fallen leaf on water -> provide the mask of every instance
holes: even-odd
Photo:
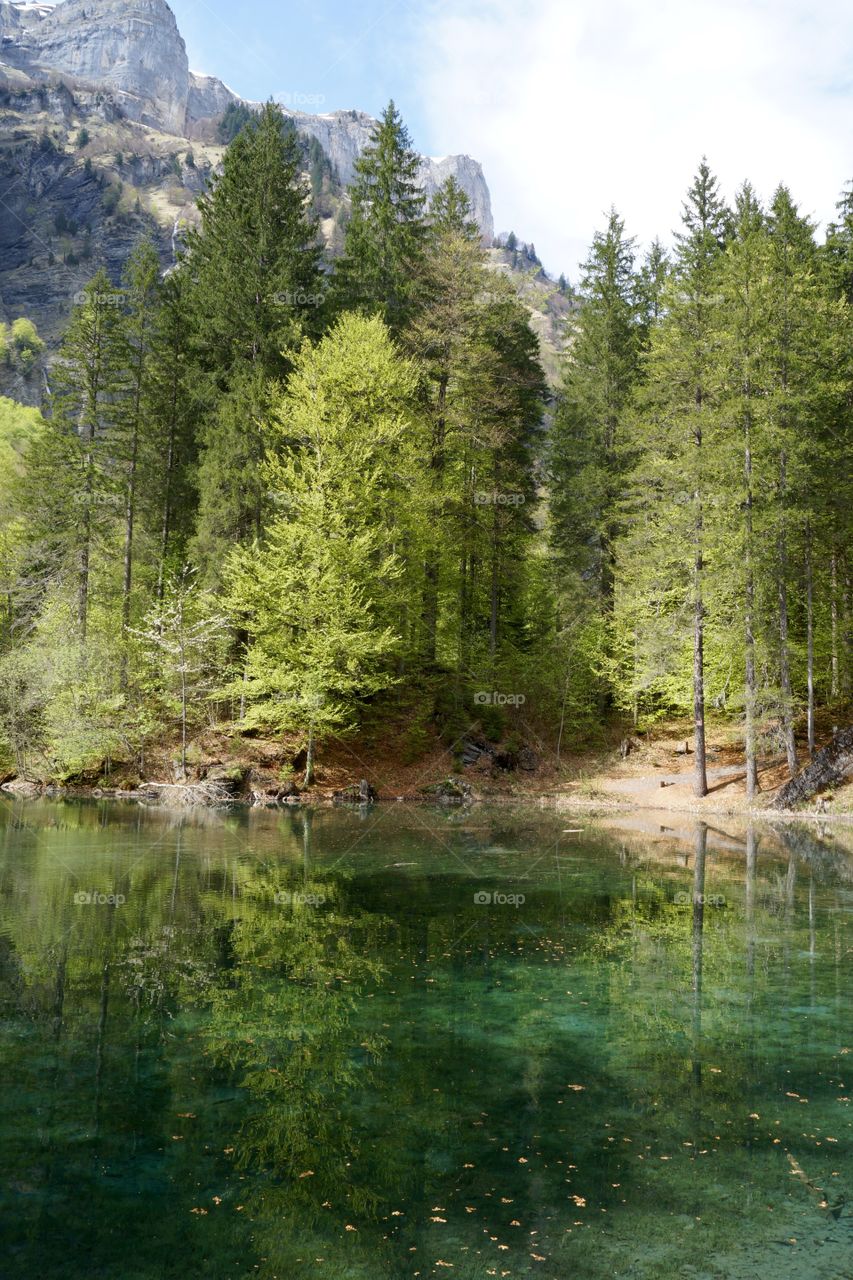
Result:
[[[347,1223],[345,1228],[347,1232],[356,1232],[357,1230],[356,1226]]]
[[[308,1170],[303,1172],[298,1175],[300,1179],[306,1178],[307,1177],[314,1176],[314,1170]]]

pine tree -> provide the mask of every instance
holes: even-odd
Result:
[[[188,320],[186,297],[188,282],[185,272],[174,272],[163,282],[160,307],[156,315],[149,392],[151,423],[150,441],[151,447],[150,487],[146,495],[146,516],[151,532],[150,540],[156,572],[155,596],[158,604],[163,602],[167,577],[179,573],[187,560],[187,551],[197,517],[197,491],[192,479],[197,453],[195,431],[197,404],[194,392],[195,371]]]
[[[271,383],[286,376],[304,336],[319,331],[323,297],[316,226],[307,211],[308,192],[300,173],[301,156],[296,137],[277,106],[270,102],[237,133],[225,155],[222,171],[199,202],[200,226],[187,237],[187,254],[181,270],[188,274],[187,305],[199,378],[198,390],[203,421],[198,476],[199,508],[195,555],[208,580],[216,582],[231,544],[257,535],[263,518],[260,421],[266,411]]]
[[[554,426],[550,460],[552,541],[563,564],[595,582],[598,599],[609,610],[613,592],[615,543],[619,527],[618,503],[625,464],[626,418],[639,374],[640,333],[634,271],[634,241],[626,236],[623,220],[611,209],[606,229],[595,234],[588,259],[584,262],[579,292],[582,305],[575,321],[564,372],[564,382]]]
[[[718,478],[720,490],[729,496],[733,510],[720,535],[737,553],[732,561],[736,575],[742,575],[740,591],[729,580],[728,593],[741,600],[744,662],[744,726],[747,800],[753,800],[758,790],[757,735],[758,695],[756,654],[759,611],[758,591],[764,580],[759,559],[767,522],[766,499],[763,482],[768,467],[768,435],[766,413],[768,374],[763,343],[768,291],[768,248],[765,218],[751,186],[746,182],[737,195],[731,237],[721,264],[720,276],[722,323],[719,332],[718,358],[721,365],[723,391],[719,407],[724,437],[721,443],[722,472]],[[731,466],[726,468],[726,445]]]
[[[714,403],[714,335],[719,313],[717,285],[720,258],[729,233],[730,215],[719,195],[717,182],[704,158],[685,199],[670,279],[663,296],[663,317],[650,333],[645,385],[638,404],[638,435],[643,447],[628,490],[632,527],[623,547],[623,573],[634,582],[624,602],[632,633],[630,662],[634,664],[645,648],[647,677],[635,682],[635,697],[646,678],[653,685],[663,678],[673,650],[679,646],[688,610],[692,635],[691,701],[694,725],[694,790],[697,797],[707,794],[705,735],[705,605],[707,473],[704,441]],[[681,690],[670,687],[669,697],[681,700]]]
[[[128,365],[127,372],[126,403],[119,424],[120,439],[115,442],[119,452],[117,461],[123,473],[124,507],[124,532],[122,598],[122,632],[126,636],[130,624],[136,535],[138,519],[140,477],[144,485],[148,478],[148,463],[154,463],[148,434],[152,427],[151,394],[154,377],[153,362],[157,318],[161,301],[160,266],[156,252],[151,242],[144,242],[135,249],[126,266],[123,282],[126,296],[125,335]],[[123,661],[123,678],[126,682],[126,655]]]
[[[86,285],[81,302],[73,311],[54,372],[50,423],[31,459],[28,475],[28,513],[36,540],[59,575],[74,562],[77,587],[77,625],[81,648],[85,648],[90,601],[93,553],[117,527],[116,516],[121,500],[114,472],[127,379],[128,357],[122,311],[123,297],[102,270]]]
[[[417,305],[417,281],[421,274],[426,237],[425,200],[418,182],[419,159],[411,146],[411,138],[392,100],[372,132],[370,142],[356,162],[354,181],[349,191],[351,214],[347,224],[342,255],[335,265],[332,300],[337,311],[359,310],[380,315],[395,335],[409,322]]]

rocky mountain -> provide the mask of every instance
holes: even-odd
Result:
[[[221,116],[229,103],[242,100],[218,79],[190,71],[185,45],[172,12],[164,0],[66,0],[56,5],[0,2],[0,73],[9,87],[54,85],[59,77],[71,88],[106,91],[123,117],[175,137],[189,139],[204,132],[204,123]],[[315,137],[322,144],[344,186],[351,180],[354,162],[367,140],[374,120],[359,111],[340,111],[320,116],[288,110],[299,133]],[[466,156],[449,156],[439,160],[423,158],[421,173],[424,188],[430,196],[447,177],[454,176],[470,197],[475,215],[488,241],[494,233],[489,192],[479,163]]]
[[[220,80],[192,72],[173,14],[163,0],[64,0],[58,5],[0,3],[0,323],[28,317],[47,344],[43,366],[0,364],[0,392],[32,405],[42,402],[51,357],[77,294],[101,265],[117,283],[128,255],[142,235],[152,238],[165,268],[173,262],[184,231],[197,217],[196,202],[225,153],[218,127],[228,106],[242,101]],[[530,313],[549,373],[555,375],[567,304],[535,259],[495,242],[490,197],[480,164],[466,155],[422,159],[421,180],[428,197],[451,175],[469,195],[495,270],[509,273]],[[304,142],[305,165],[323,235],[334,253],[348,206],[345,191],[375,121],[360,111],[341,111],[318,115],[285,110]]]

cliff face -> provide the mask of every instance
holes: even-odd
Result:
[[[341,111],[320,115],[286,111],[300,133],[316,138],[330,159],[342,184],[347,187],[353,179],[356,160],[368,142],[375,122],[369,115],[356,111]],[[494,237],[494,227],[489,190],[480,163],[467,156],[457,155],[437,159],[421,157],[420,180],[429,200],[449,177],[454,177],[471,201],[472,213],[489,243]]]
[[[3,60],[35,76],[48,70],[111,91],[128,117],[180,135],[185,129],[190,80],[187,54],[174,17],[165,0],[66,0],[52,9],[0,4],[0,36]]]
[[[190,71],[185,46],[173,14],[165,0],[66,0],[56,5],[11,3],[0,0],[0,79],[14,89],[54,82],[58,74],[76,91],[101,90],[126,118],[182,140],[197,136],[199,126],[219,117],[230,103],[242,100],[217,78]],[[374,120],[359,111],[337,111],[323,116],[289,111],[299,132],[320,141],[344,186],[351,181],[355,160],[368,140]],[[473,212],[486,238],[492,239],[494,232],[489,192],[479,163],[466,156],[449,156],[437,161],[424,157],[421,168],[422,184],[429,197],[447,177],[454,176],[471,200]]]

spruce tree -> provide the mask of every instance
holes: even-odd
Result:
[[[619,527],[619,497],[624,470],[626,417],[639,373],[639,330],[634,267],[634,241],[626,236],[623,219],[612,208],[605,231],[596,233],[587,259],[583,266],[579,292],[582,305],[575,321],[565,365],[563,386],[554,425],[550,459],[552,541],[563,564],[594,582],[600,605],[608,611],[612,604],[615,544]]]
[[[222,171],[199,202],[200,226],[188,234],[186,257],[182,267],[189,280],[186,297],[193,341],[202,422],[198,480],[199,505],[195,555],[208,581],[217,581],[230,545],[256,535],[263,519],[262,446],[259,423],[266,410],[271,383],[286,376],[305,335],[319,332],[323,295],[316,225],[307,211],[308,192],[300,171],[301,153],[292,128],[288,128],[279,107],[269,102],[237,135],[224,156]]]
[[[94,552],[116,531],[121,496],[115,473],[127,384],[128,358],[122,296],[102,270],[84,288],[81,301],[74,309],[60,348],[58,363],[54,371],[50,423],[32,456],[27,481],[29,518],[38,544],[43,548],[57,575],[75,565],[78,639],[85,646],[89,613]]]
[[[412,149],[410,136],[392,100],[377,123],[366,148],[356,162],[354,182],[349,190],[351,213],[346,228],[342,255],[335,265],[332,300],[337,311],[359,310],[380,315],[395,335],[403,329],[417,307],[417,282],[421,273],[426,239],[425,200],[418,181],[419,157]]]

